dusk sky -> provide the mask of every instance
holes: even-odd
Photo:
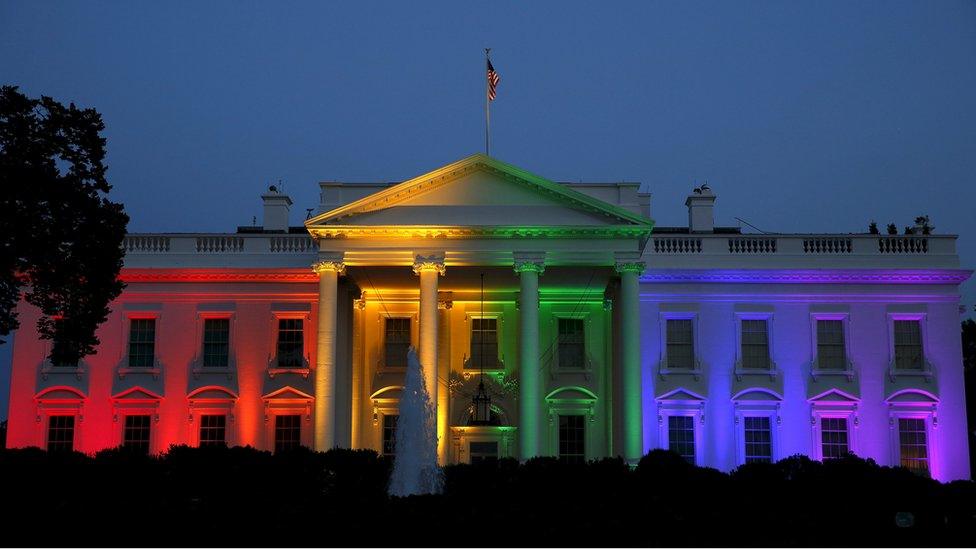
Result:
[[[976,268],[976,2],[947,0],[931,2],[638,2],[618,5],[588,2],[327,3],[211,2],[198,3],[0,2],[0,83],[18,85],[25,92],[97,109],[104,117],[112,195],[131,215],[130,231],[229,232],[261,215],[260,193],[279,178],[293,199],[292,225],[318,204],[318,180],[401,181],[484,148],[484,52],[490,45],[501,80],[492,110],[493,156],[554,180],[642,181],[653,194],[651,215],[660,226],[687,223],[684,196],[704,180],[717,192],[716,223],[735,226],[737,216],[769,232],[865,232],[870,220],[909,226],[916,215],[928,214],[938,233],[958,233],[962,267]],[[0,346],[0,413],[5,418],[10,344]],[[963,302],[971,316],[976,300],[976,281],[965,284]]]

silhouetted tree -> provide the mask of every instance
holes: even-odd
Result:
[[[869,225],[869,233],[872,234],[880,234],[880,232],[876,221],[872,220]]]
[[[897,226],[893,223],[889,223],[886,228],[887,234],[892,235],[897,235],[898,233]]]
[[[54,340],[50,357],[53,363],[70,364],[93,352],[98,340],[94,330],[107,318],[109,302],[118,296],[124,286],[118,279],[124,253],[122,245],[128,219],[121,204],[111,202],[106,196],[111,188],[105,177],[105,140],[99,133],[105,128],[100,114],[93,109],[79,109],[73,104],[65,106],[49,97],[29,98],[12,86],[2,86],[0,92],[0,216],[0,337],[19,327],[16,305],[22,297],[42,311],[37,326],[41,338]]]

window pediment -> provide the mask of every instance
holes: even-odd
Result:
[[[744,402],[771,402],[769,401],[781,402],[783,399],[782,395],[774,391],[765,388],[757,387],[755,388],[748,388],[740,391],[731,397],[733,401]]]
[[[157,401],[162,400],[162,396],[149,389],[141,387],[133,387],[124,391],[117,393],[111,397],[112,400],[119,401]]]
[[[813,404],[834,404],[838,405],[847,404],[855,405],[860,403],[860,398],[853,395],[837,389],[830,389],[807,400]]]
[[[287,386],[263,395],[262,399],[270,401],[291,400],[311,400],[315,399],[312,395],[290,386]]]
[[[35,401],[44,402],[58,401],[67,402],[79,402],[86,399],[86,395],[73,387],[58,386],[45,389],[34,396]]]
[[[905,389],[896,392],[886,398],[885,402],[889,404],[919,404],[923,405],[930,404],[937,404],[939,401],[938,397],[931,393],[916,389]]]
[[[704,402],[707,398],[694,392],[683,388],[677,388],[661,395],[655,398],[660,402]]]

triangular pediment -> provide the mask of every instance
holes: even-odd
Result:
[[[657,401],[703,401],[705,400],[704,396],[698,394],[692,391],[681,388],[678,388],[656,397]]]
[[[435,229],[453,227],[531,231],[532,227],[560,227],[587,230],[616,229],[621,235],[646,235],[651,231],[652,221],[625,209],[605,202],[482,154],[477,154],[401,183],[308,220],[305,225],[314,236],[349,236],[354,229],[386,227]]]
[[[290,386],[286,386],[271,393],[265,394],[262,398],[266,400],[288,400],[297,399],[306,400],[313,399],[313,396]]]
[[[134,387],[132,388],[112,396],[113,400],[121,401],[134,400],[161,400],[162,396],[141,387]]]
[[[861,400],[853,395],[837,389],[830,389],[809,399],[809,402],[814,403],[821,403],[825,404],[830,403],[849,403],[853,404],[858,402]]]

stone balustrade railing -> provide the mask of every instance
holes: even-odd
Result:
[[[889,255],[956,255],[955,236],[951,235],[801,235],[723,235],[703,234],[686,236],[652,235],[645,253],[657,255],[683,255],[690,254],[713,255]]]
[[[125,237],[123,244],[127,255],[154,254],[199,254],[203,255],[224,254],[314,254],[317,249],[311,237],[307,235],[229,234],[130,234]]]

